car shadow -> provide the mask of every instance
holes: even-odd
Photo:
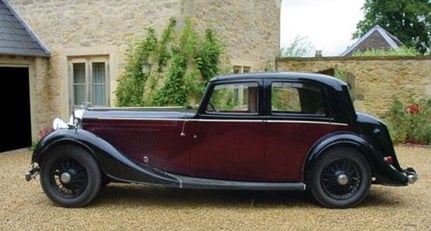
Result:
[[[406,206],[407,200],[403,200],[403,197],[398,194],[395,194],[389,190],[390,189],[386,190],[385,189],[380,187],[381,188],[372,188],[369,195],[365,199],[361,204],[361,207],[390,207],[394,209],[399,207],[401,208],[405,208]]]
[[[98,195],[90,206],[102,207],[105,206],[126,205],[127,207],[156,206],[163,206],[187,208],[188,207],[192,208],[204,206],[207,207],[265,207],[271,208],[276,207],[321,207],[313,198],[311,194],[305,191],[261,191],[239,190],[215,190],[193,189],[182,189],[172,188],[154,187],[139,185],[110,184],[101,188]],[[379,192],[374,194],[372,190],[370,194],[361,204],[360,207],[376,207],[389,205],[393,207],[395,205],[401,203],[389,195],[383,195]]]
[[[299,205],[304,206],[308,204],[313,205],[313,199],[306,193],[302,191],[261,191],[239,190],[217,190],[195,189],[185,189],[169,188],[153,187],[138,185],[131,185],[111,184],[102,188],[92,204],[95,206],[102,206],[105,204],[122,204],[127,203],[133,206],[152,206],[157,205],[161,206],[165,205],[183,207],[208,206],[213,207],[224,206],[240,207],[259,206],[295,206]]]

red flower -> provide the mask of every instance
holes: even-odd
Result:
[[[420,111],[420,107],[419,104],[413,104],[408,106],[407,107],[407,112],[410,114],[414,114],[419,112]]]
[[[46,136],[46,135],[52,131],[52,128],[43,128],[39,130],[39,139],[41,139]]]

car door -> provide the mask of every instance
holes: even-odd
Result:
[[[267,180],[272,181],[303,181],[303,168],[307,153],[313,145],[321,138],[332,131],[331,118],[329,107],[325,101],[326,95],[324,88],[316,84],[298,81],[268,80],[266,80],[266,92],[268,95],[266,129],[267,139],[265,164]]]
[[[191,175],[197,177],[232,180],[248,180],[259,181],[264,179],[264,169],[262,164],[264,160],[265,148],[265,124],[259,113],[260,106],[258,101],[261,94],[259,86],[259,81],[245,81],[233,83],[221,83],[214,86],[206,107],[202,111],[194,123],[195,132],[194,139],[190,154],[191,160]]]

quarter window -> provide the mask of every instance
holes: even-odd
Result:
[[[75,106],[89,104],[93,106],[109,106],[109,100],[108,91],[109,87],[108,74],[108,68],[107,59],[99,59],[86,58],[82,59],[77,59],[71,60],[70,64],[71,68],[71,97],[72,105]]]
[[[271,111],[273,114],[282,113],[300,114],[317,115],[325,115],[325,109],[322,98],[322,93],[319,87],[307,84],[297,83],[277,82],[273,82],[271,89]]]

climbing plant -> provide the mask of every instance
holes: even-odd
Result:
[[[197,99],[201,97],[205,86],[209,79],[213,77],[219,73],[220,57],[222,50],[222,46],[217,36],[212,30],[207,29],[202,36],[193,28],[190,20],[186,18],[184,28],[180,30],[176,29],[177,21],[172,17],[158,39],[153,28],[148,28],[147,33],[145,38],[137,42],[130,45],[127,51],[127,62],[124,74],[118,79],[118,86],[115,93],[117,98],[116,106],[161,106],[184,105],[190,103],[195,103]],[[142,62],[148,62],[152,64],[150,73],[142,73]]]

